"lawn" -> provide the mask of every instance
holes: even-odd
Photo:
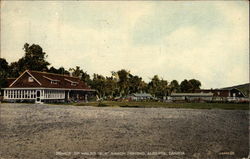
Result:
[[[175,103],[155,102],[126,102],[108,101],[104,101],[100,102],[95,102],[81,103],[77,103],[73,105],[80,106],[88,106],[107,107],[125,107],[134,108],[132,107],[139,108],[155,108],[159,107],[164,108],[182,108],[201,109],[217,109],[236,110],[248,110],[249,108],[249,104],[229,103]]]

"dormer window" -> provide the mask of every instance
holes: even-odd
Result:
[[[45,78],[51,81],[49,82],[52,84],[58,84],[59,80],[50,78],[45,76],[42,76]]]
[[[28,80],[28,82],[33,82],[35,80],[31,77],[29,77]]]
[[[73,86],[76,86],[77,84],[77,82],[71,82],[72,87]]]
[[[71,83],[71,86],[76,86],[80,83],[78,82],[76,82],[65,78],[65,80]]]
[[[51,80],[51,84],[58,84],[58,81]]]

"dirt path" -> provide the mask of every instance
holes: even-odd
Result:
[[[183,109],[145,108],[112,108],[65,106],[54,105],[20,104],[1,104],[0,141],[0,158],[26,158],[42,159],[53,158],[147,158],[240,158],[247,157],[249,150],[248,111],[236,110],[205,110]]]

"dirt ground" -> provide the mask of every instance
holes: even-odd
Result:
[[[105,159],[122,158],[190,158],[210,159],[215,158],[243,158],[248,156],[249,150],[249,134],[248,111],[238,110],[221,110],[217,109],[211,110],[181,109],[153,108],[124,108],[98,107],[59,105],[33,104],[1,104],[0,129],[0,159],[26,159],[69,158],[76,159],[86,158],[90,159],[99,158]]]

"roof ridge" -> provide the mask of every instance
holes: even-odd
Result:
[[[77,78],[78,80],[78,77],[72,77],[68,75],[63,74],[59,74],[47,72],[38,71],[32,70],[27,70],[31,72],[43,73],[44,74],[48,74],[60,76],[73,78]]]
[[[241,84],[230,86],[224,87],[220,89],[235,88],[236,88],[244,86],[250,85],[250,83],[243,83],[245,84]]]

